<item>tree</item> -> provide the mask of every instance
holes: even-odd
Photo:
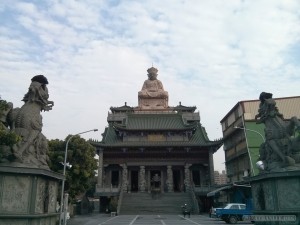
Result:
[[[91,180],[93,180],[95,176],[95,171],[97,168],[97,160],[93,157],[95,157],[95,148],[84,139],[77,135],[72,138],[68,145],[67,162],[73,167],[66,169],[66,176],[65,189],[69,194],[70,198],[73,199],[78,195],[85,192],[90,189],[92,184]],[[69,136],[63,141],[57,139],[49,141],[49,155],[51,163],[50,164],[50,169],[56,172],[63,173],[63,166],[66,142],[70,136]]]
[[[7,115],[12,109],[12,104],[7,102],[0,97],[0,162],[5,160],[4,159],[4,158],[8,159],[13,156],[12,155],[11,149],[13,145],[17,143],[22,138],[8,128]]]

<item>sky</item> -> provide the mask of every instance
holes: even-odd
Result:
[[[75,0],[1,0],[0,6],[0,95],[2,99],[13,103],[15,108],[23,105],[22,98],[27,91],[33,76],[40,74],[47,76],[50,98],[55,104],[52,111],[42,113],[43,119],[43,133],[47,138],[64,140],[67,136],[96,128],[100,131],[83,134],[83,138],[101,140],[110,106],[122,106],[126,101],[129,106],[138,106],[138,93],[147,77],[147,71],[152,65],[158,69],[158,79],[162,81],[164,88],[169,94],[169,106],[183,105],[188,106],[196,106],[201,118],[201,124],[205,127],[210,140],[214,140],[222,137],[221,121],[230,109],[239,101],[257,99],[262,91],[273,93],[273,97],[299,96],[300,78],[300,1],[296,0],[157,0],[87,0],[83,1]],[[223,146],[214,155],[215,170],[225,170]]]

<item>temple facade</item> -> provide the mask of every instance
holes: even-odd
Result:
[[[131,107],[126,104],[119,107],[111,107],[107,119],[108,125],[104,130],[102,142],[91,142],[96,147],[99,158],[98,178],[95,195],[100,197],[100,212],[104,212],[108,207],[112,197],[117,204],[117,212],[122,213],[122,204],[126,204],[124,194],[144,193],[152,196],[161,196],[170,193],[176,193],[180,196],[188,193],[194,212],[207,211],[208,205],[206,195],[214,184],[214,177],[213,154],[222,146],[223,140],[210,141],[204,127],[200,124],[200,113],[195,111],[197,107],[188,107],[181,104],[172,107],[168,106],[168,92],[164,90],[162,82],[157,79],[158,70],[152,66],[148,71],[148,77],[138,94],[138,107]]]

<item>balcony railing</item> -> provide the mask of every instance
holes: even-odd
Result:
[[[112,187],[114,186],[106,187],[99,187],[97,184],[96,187],[96,194],[99,195],[118,195],[120,191],[120,187]]]
[[[208,193],[214,190],[216,188],[212,186],[199,186],[195,185],[193,188],[193,189],[195,193]]]

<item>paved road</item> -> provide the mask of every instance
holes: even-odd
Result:
[[[185,219],[182,215],[123,215],[112,217],[107,216],[109,215],[103,214],[89,214],[91,215],[80,216],[76,216],[68,221],[68,225],[221,225],[221,224],[225,225],[226,223],[218,219],[214,218],[210,218],[206,215],[193,215],[192,214],[190,218],[186,217]],[[238,224],[244,225],[252,223],[244,222],[239,222]]]

